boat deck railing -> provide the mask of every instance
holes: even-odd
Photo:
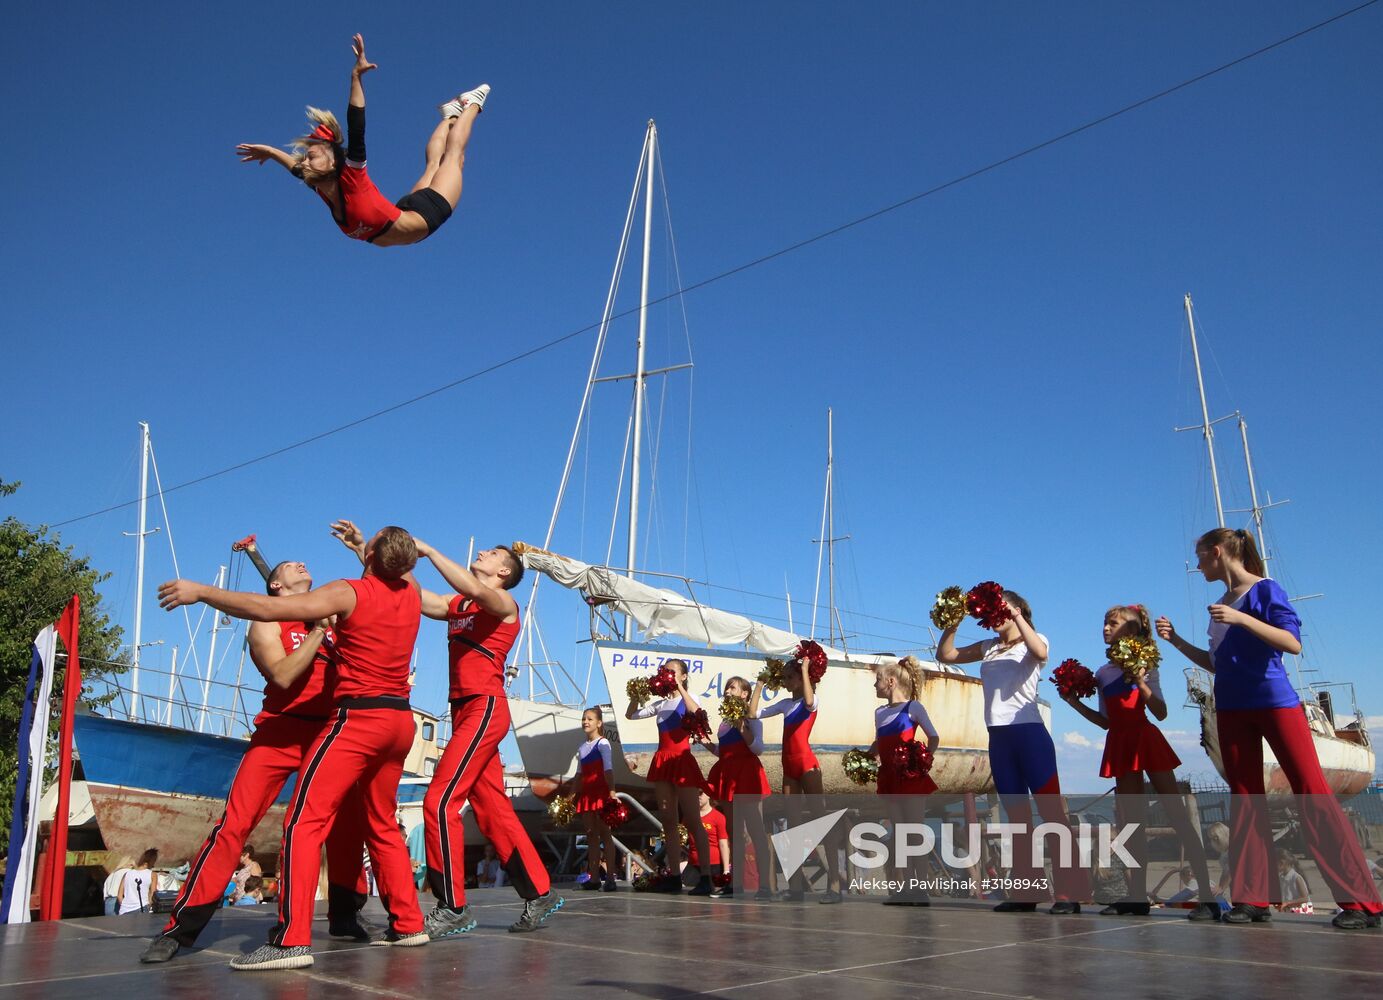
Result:
[[[118,719],[237,738],[248,736],[262,699],[261,692],[239,685],[140,666],[137,682],[131,673],[94,675],[87,679],[85,698],[104,702],[106,707],[101,713]]]

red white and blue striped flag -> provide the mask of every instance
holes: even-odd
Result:
[[[51,712],[51,693],[54,676],[57,630],[51,625],[42,630],[32,644],[32,660],[23,703],[19,731],[18,768],[9,844],[9,857],[4,880],[2,911],[5,923],[21,923],[30,921],[30,895],[33,888],[42,782],[46,766],[47,737]]]

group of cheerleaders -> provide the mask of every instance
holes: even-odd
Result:
[[[1152,621],[1143,605],[1114,606],[1104,614],[1102,636],[1107,645],[1129,636],[1166,641],[1194,663],[1214,673],[1219,739],[1232,805],[1229,871],[1234,904],[1225,913],[1214,898],[1205,850],[1174,778],[1180,760],[1150,717],[1166,719],[1167,707],[1154,670],[1129,681],[1122,667],[1108,662],[1096,672],[1099,708],[1088,707],[1073,693],[1063,698],[1088,721],[1108,731],[1099,776],[1115,780],[1119,821],[1138,826],[1126,843],[1137,864],[1128,870],[1128,896],[1101,911],[1104,915],[1148,916],[1145,776],[1157,794],[1194,873],[1200,896],[1188,919],[1242,924],[1270,921],[1277,883],[1264,783],[1262,742],[1267,740],[1296,794],[1305,840],[1340,908],[1332,925],[1347,930],[1379,927],[1383,907],[1359,845],[1322,774],[1299,697],[1286,676],[1282,656],[1301,651],[1299,618],[1281,587],[1267,577],[1251,534],[1223,528],[1205,533],[1194,546],[1199,570],[1209,582],[1224,583],[1225,594],[1209,607],[1208,650],[1188,643],[1165,617]],[[721,804],[734,836],[748,841],[758,865],[756,900],[773,899],[770,854],[761,809],[734,810],[736,796],[767,796],[771,789],[761,761],[764,718],[783,715],[783,794],[820,798],[823,776],[809,737],[821,703],[805,659],[792,661],[785,673],[787,697],[762,706],[763,683],[731,676],[723,690],[750,703],[744,719],[719,725],[714,766],[703,776],[682,721],[700,707],[688,688],[686,662],[670,659],[678,688],[667,697],[641,706],[630,700],[626,719],[656,718],[659,743],[647,776],[654,787],[664,836],[666,868],[649,884],[652,891],[682,892],[679,819],[684,820],[698,858],[710,857],[698,799],[702,791]],[[992,775],[1009,823],[1031,828],[1033,796],[1043,823],[1068,824],[1051,736],[1038,713],[1038,681],[1050,654],[1046,637],[1034,629],[1031,607],[1017,592],[1003,592],[1011,616],[990,639],[957,647],[955,626],[943,631],[935,658],[945,664],[980,663]],[[876,668],[876,741],[867,752],[880,761],[877,783],[893,823],[922,823],[927,795],[938,788],[928,775],[888,766],[898,746],[925,739],[929,755],[938,748],[938,733],[918,699],[922,684],[916,661],[908,658]],[[614,889],[615,849],[601,811],[609,804],[613,781],[610,743],[602,737],[602,711],[595,707],[584,712],[575,805],[588,833],[591,888]],[[1031,864],[1030,840],[1016,836],[1010,885],[1023,886],[994,908],[1000,912],[1032,912],[1042,897],[1043,872]],[[1053,866],[1051,914],[1077,914],[1092,896],[1086,872],[1059,859]],[[825,904],[842,900],[838,851],[827,847]],[[898,881],[887,903],[928,906],[926,894]],[[799,872],[790,882],[784,898],[802,900],[806,882]],[[712,895],[711,875],[704,867],[691,895]]]
[[[1203,535],[1195,545],[1199,569],[1208,581],[1225,583],[1225,595],[1209,608],[1208,650],[1187,643],[1164,617],[1153,623],[1142,605],[1116,606],[1103,617],[1104,640],[1156,635],[1215,676],[1218,733],[1226,777],[1233,795],[1231,873],[1234,904],[1222,918],[1231,924],[1268,921],[1275,882],[1269,848],[1271,829],[1264,797],[1262,741],[1267,740],[1298,798],[1308,845],[1341,909],[1332,922],[1342,930],[1379,926],[1382,906],[1360,849],[1323,776],[1298,695],[1287,678],[1281,656],[1300,651],[1300,621],[1282,589],[1269,578],[1250,534],[1221,528]],[[236,148],[243,162],[277,162],[319,194],[345,236],[382,246],[421,243],[449,218],[460,199],[465,155],[473,125],[491,90],[485,83],[446,101],[426,146],[424,171],[408,195],[391,204],[372,182],[366,170],[364,74],[376,69],[356,34],[345,133],[332,113],[309,107],[312,130],[293,143],[291,153],[266,145],[242,144]],[[733,825],[735,795],[767,795],[771,789],[760,761],[763,718],[783,715],[783,793],[797,797],[822,796],[822,773],[808,740],[820,704],[804,660],[787,671],[788,698],[762,707],[763,686],[735,676],[724,689],[751,702],[747,718],[719,726],[716,765],[703,777],[681,720],[699,706],[686,688],[686,663],[673,659],[677,694],[627,711],[627,718],[657,718],[659,745],[650,769],[664,830],[668,870],[677,873],[683,859],[677,819],[698,817],[701,790],[720,802]],[[1066,823],[1053,742],[1038,712],[1038,676],[1049,655],[1047,640],[1033,628],[1031,609],[1017,593],[1004,594],[1011,616],[990,639],[957,648],[955,627],[944,630],[936,654],[942,664],[981,663],[991,771],[1009,822],[1031,825],[1033,795],[1043,822]],[[1140,824],[1130,846],[1146,858],[1144,775],[1158,794],[1196,875],[1203,899],[1189,914],[1192,921],[1217,918],[1204,849],[1174,783],[1178,758],[1147,714],[1164,720],[1167,710],[1154,672],[1129,682],[1120,667],[1108,662],[1097,672],[1098,710],[1066,697],[1081,716],[1108,731],[1100,776],[1115,779],[1121,821]],[[905,660],[878,668],[875,756],[892,760],[895,748],[923,737],[934,751],[938,736],[917,698],[922,686],[915,661]],[[610,750],[598,708],[585,714],[577,808],[590,833],[592,870],[614,871],[614,845],[599,812],[609,801]],[[878,785],[894,822],[921,822],[926,795],[937,789],[928,775],[880,766]],[[1084,872],[1061,864],[1054,866],[1054,914],[1077,913],[1090,892]],[[1129,899],[1113,904],[1104,913],[1146,915],[1146,871],[1141,865],[1130,870]],[[771,856],[760,814],[739,818],[757,860]],[[1041,876],[1020,844],[1012,872],[1015,882],[1039,883]],[[826,851],[828,886],[821,902],[839,902],[842,879],[833,851]],[[699,858],[711,857],[703,825],[687,823]],[[1019,894],[997,905],[1000,911],[1032,911],[1038,903]],[[659,891],[681,891],[680,877],[670,873],[654,882]],[[710,876],[704,874],[692,894],[711,894]],[[800,899],[804,882],[799,873],[787,893]]]

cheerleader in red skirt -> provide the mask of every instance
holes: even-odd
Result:
[[[763,750],[763,725],[760,720],[748,716],[736,723],[722,722],[719,727],[716,744],[712,751],[719,758],[708,774],[709,795],[718,802],[732,833],[730,840],[737,855],[731,868],[743,872],[745,839],[752,844],[755,869],[761,881],[755,897],[762,900],[771,899],[771,892],[767,884],[770,874],[768,838],[764,826],[761,802],[746,803],[737,811],[733,801],[736,795],[766,797],[772,793],[759,756]],[[749,680],[735,675],[725,682],[724,693],[749,701],[752,696]],[[723,894],[730,895],[734,890],[728,887]]]
[[[784,670],[787,697],[760,708],[764,686],[762,681],[756,683],[750,705],[749,716],[763,720],[778,714],[784,716],[781,757],[783,776],[782,794],[790,796],[813,796],[814,816],[825,815],[825,804],[821,766],[810,744],[810,736],[819,708],[819,699],[810,675],[808,659],[803,658],[786,662]],[[839,863],[839,844],[833,834],[828,834],[827,841],[817,850],[827,872],[827,889],[817,901],[823,903],[839,903],[842,899],[841,889],[842,879]],[[799,901],[804,897],[806,881],[800,868],[788,893],[789,901]],[[794,825],[801,820],[802,799],[788,799],[788,823]]]
[[[589,890],[617,891],[615,876],[617,856],[612,834],[602,815],[602,810],[613,801],[612,749],[609,740],[603,737],[603,714],[600,708],[593,706],[583,711],[582,728],[587,738],[577,752],[578,768],[574,798],[575,811],[582,819],[586,830],[588,850],[587,870],[589,877],[582,889]],[[602,853],[604,862],[604,879],[601,878]]]
[[[698,855],[707,859],[710,855],[707,836],[700,820],[699,795],[706,783],[699,766],[692,754],[689,737],[681,722],[686,714],[698,710],[699,706],[686,689],[687,665],[682,659],[670,658],[662,665],[673,671],[678,686],[675,695],[637,707],[631,699],[626,712],[627,719],[657,718],[659,743],[647,776],[654,786],[666,847],[666,863],[669,873],[658,881],[656,891],[681,892],[681,875],[682,849],[678,829],[679,819],[683,819],[696,844]],[[690,894],[709,896],[713,892],[709,874],[703,875]]]
[[[1100,707],[1098,712],[1082,704],[1073,692],[1062,698],[1090,722],[1108,731],[1099,776],[1116,779],[1116,806],[1121,824],[1137,823],[1137,829],[1126,842],[1138,865],[1128,869],[1128,898],[1104,908],[1102,915],[1149,915],[1150,909],[1147,892],[1147,799],[1142,777],[1145,772],[1181,842],[1199,887],[1204,887],[1203,900],[1187,914],[1191,920],[1218,920],[1219,908],[1210,893],[1212,883],[1203,846],[1183,800],[1173,772],[1181,762],[1156,725],[1146,716],[1149,708],[1159,721],[1168,716],[1155,668],[1130,681],[1122,668],[1108,661],[1095,674]],[[1152,625],[1143,605],[1110,607],[1104,618],[1102,635],[1107,646],[1125,637],[1152,639]]]
[[[939,736],[925,709],[915,697],[921,692],[921,666],[914,656],[877,667],[875,674],[875,693],[886,702],[875,713],[876,739],[868,751],[879,760],[877,793],[887,797],[886,804],[896,836],[900,824],[922,825],[925,821],[925,796],[936,791],[937,786],[928,773],[921,772],[907,760],[909,744],[925,740],[929,758],[939,746]],[[895,868],[895,880],[902,885],[899,891],[891,892],[886,904],[929,906],[930,902],[923,884],[922,869],[910,865]]]

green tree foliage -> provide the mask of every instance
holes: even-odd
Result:
[[[79,651],[84,682],[100,674],[123,673],[128,658],[121,650],[122,630],[104,613],[96,587],[110,576],[91,567],[88,557],[78,557],[44,526],[31,527],[10,516],[0,522],[0,851],[7,851],[17,769],[18,731],[26,682],[32,658],[31,642],[45,626],[55,623],[73,594],[80,594],[82,608],[79,630]],[[60,704],[63,679],[61,658],[53,689],[53,704]],[[0,482],[0,499],[14,493],[21,484]],[[82,699],[90,705],[106,699]],[[56,731],[56,715],[52,717],[50,729]]]

